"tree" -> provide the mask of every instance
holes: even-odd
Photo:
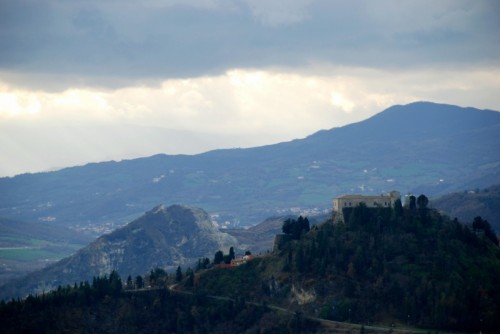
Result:
[[[231,256],[228,254],[226,255],[224,255],[223,258],[223,262],[226,264],[230,264],[232,260]]]
[[[186,271],[186,275],[187,279],[185,283],[185,286],[188,287],[193,287],[194,285],[194,273],[192,269],[190,268],[189,267]]]
[[[235,255],[234,248],[232,247],[230,247],[229,252],[229,256],[231,260],[234,259],[235,259]]]
[[[224,255],[222,251],[220,250],[219,250],[215,253],[213,263],[215,265],[222,263],[224,260]]]
[[[489,239],[496,245],[498,246],[499,244],[498,238],[497,238],[496,234],[487,220],[483,220],[481,216],[476,216],[478,217],[475,217],[472,224],[474,232],[481,230],[483,231],[485,236]]]
[[[428,204],[429,200],[428,199],[425,195],[422,194],[418,196],[417,201],[418,208],[422,210],[427,209]]]
[[[126,289],[132,289],[133,287],[133,283],[131,275],[128,275],[126,283]]]
[[[137,277],[136,275],[135,281],[135,285],[136,289],[140,289],[144,287],[144,281],[142,277],[143,276],[138,275]]]
[[[476,232],[479,230],[484,230],[485,228],[485,222],[482,218],[481,216],[478,216],[474,218],[472,225],[474,232]]]
[[[403,210],[403,208],[401,200],[398,197],[394,203],[394,210],[396,214],[397,218],[398,217],[402,216]]]
[[[300,231],[298,232],[301,233],[303,232],[301,231],[309,232],[310,230],[310,224],[307,217],[305,217],[299,216],[298,221],[298,227]]]
[[[120,277],[117,271],[113,270],[110,275],[108,280],[109,282],[109,290],[110,294],[115,296],[119,294],[122,290],[122,282]]]
[[[283,224],[282,229],[283,233],[289,235],[294,239],[298,240],[303,232],[308,232],[310,229],[310,225],[308,219],[301,216],[297,219],[299,220],[289,219],[285,220]]]
[[[306,268],[306,261],[302,245],[300,245],[295,259],[295,265],[298,271],[302,273],[304,273]]]
[[[157,267],[150,271],[149,277],[150,285],[153,286],[160,287],[165,282],[167,278],[167,274],[165,270],[161,268]]]
[[[181,281],[183,277],[182,270],[180,266],[180,264],[177,268],[176,273],[176,281],[179,282]]]
[[[292,222],[294,220],[290,219],[286,219],[283,224],[282,227],[282,232],[285,234],[291,234]]]
[[[204,269],[207,269],[210,264],[210,260],[209,259],[205,257],[206,258],[199,259],[197,263],[196,270],[197,271]]]
[[[356,269],[354,264],[351,260],[351,262],[349,262],[347,272],[347,276],[353,279],[356,277]]]
[[[412,195],[409,198],[409,209],[413,211],[416,209],[416,197]]]

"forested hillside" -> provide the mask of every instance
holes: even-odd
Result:
[[[473,225],[464,225],[455,220],[451,220],[430,209],[416,206],[412,208],[376,209],[361,207],[345,211],[346,222],[335,224],[330,222],[314,227],[308,233],[304,228],[297,241],[292,235],[282,237],[285,241],[273,256],[256,260],[230,271],[206,272],[198,288],[218,294],[230,294],[236,291],[244,292],[248,299],[262,299],[271,304],[293,305],[296,309],[328,319],[361,323],[395,323],[407,326],[472,331],[487,330],[494,331],[500,328],[500,321],[497,316],[500,312],[500,252],[497,241],[488,224],[482,221]]]
[[[394,208],[368,208],[364,206],[343,210],[345,222],[335,223],[331,221],[311,226],[306,218],[288,219],[283,226],[283,234],[273,253],[253,258],[238,266],[214,265],[218,252],[211,263],[210,259],[200,259],[196,268],[183,271],[180,266],[174,276],[157,268],[144,277],[129,277],[124,284],[116,272],[108,276],[94,278],[91,284],[86,282],[60,287],[53,292],[0,305],[0,317],[4,332],[35,331],[102,331],[109,332],[138,331],[161,332],[210,332],[225,333],[260,330],[272,332],[298,332],[301,328],[311,332],[322,329],[311,318],[320,318],[369,326],[375,324],[389,327],[494,332],[500,328],[500,282],[500,249],[491,225],[477,217],[472,224],[462,224],[428,208],[428,200],[424,195],[411,199],[409,207],[402,207],[399,201]],[[287,311],[278,315],[274,311],[278,306]]]
[[[31,296],[24,301],[0,302],[0,320],[2,333],[150,333],[225,333],[230,334],[248,332],[282,333],[299,332],[305,329],[314,332],[319,324],[290,314],[280,314],[266,307],[247,304],[243,299],[229,300],[210,298],[202,294],[185,294],[173,293],[164,287],[152,290],[123,290],[120,277],[114,272],[109,276],[94,278],[92,283],[84,282],[79,285],[62,287],[53,292],[36,297]]]

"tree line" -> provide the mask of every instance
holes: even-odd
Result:
[[[0,320],[2,333],[36,333],[65,332],[78,333],[82,332],[97,333],[213,333],[269,332],[276,333],[298,333],[305,328],[314,329],[315,324],[302,318],[276,313],[268,308],[246,303],[244,298],[236,296],[234,300],[220,300],[209,298],[203,293],[195,293],[189,295],[172,292],[165,288],[138,290],[123,290],[120,277],[115,271],[108,276],[95,277],[92,281],[58,288],[53,291],[22,299],[0,302]],[[148,277],[154,281],[162,280],[167,273],[154,268]]]

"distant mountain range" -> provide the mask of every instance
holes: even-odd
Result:
[[[422,102],[401,106],[394,106],[364,121],[346,126],[318,132],[304,139],[256,148],[218,150],[196,155],[160,155],[127,161],[96,163],[45,173],[29,174],[0,179],[0,216],[29,221],[48,220],[52,223],[90,231],[98,235],[103,232],[96,228],[107,224],[111,229],[124,224],[159,203],[184,203],[206,209],[218,223],[233,227],[254,225],[267,217],[305,212],[330,212],[332,198],[343,193],[377,194],[394,189],[407,193],[426,194],[429,198],[465,189],[484,188],[500,181],[500,112]]]
[[[60,285],[65,285],[87,280],[91,281],[93,277],[108,274],[114,269],[123,277],[129,276],[142,275],[155,267],[173,271],[179,264],[185,267],[192,266],[199,259],[205,257],[212,259],[216,250],[222,250],[227,254],[231,246],[237,248],[238,243],[237,239],[230,235],[219,231],[212,223],[208,214],[201,209],[177,205],[167,206],[160,205],[125,226],[109,234],[102,236],[73,255],[64,259],[41,270],[34,272],[23,278],[14,280],[0,287],[0,299],[15,296],[24,296],[30,293],[38,293],[55,288]]]

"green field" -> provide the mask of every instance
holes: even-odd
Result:
[[[27,262],[43,260],[47,259],[52,260],[57,260],[70,255],[80,248],[82,247],[82,245],[72,244],[65,244],[61,245],[42,240],[30,239],[32,240],[25,240],[24,244],[19,244],[14,246],[0,247],[0,264],[2,260],[7,261],[16,261]]]
[[[39,248],[53,244],[52,242],[46,240],[42,240],[30,238],[19,236],[0,236],[0,249],[12,247],[12,248],[17,247]]]
[[[48,250],[35,248],[20,248],[16,249],[0,249],[0,263],[2,260],[19,261],[33,261],[47,259],[56,260],[61,258],[70,254],[69,252],[53,252]]]

